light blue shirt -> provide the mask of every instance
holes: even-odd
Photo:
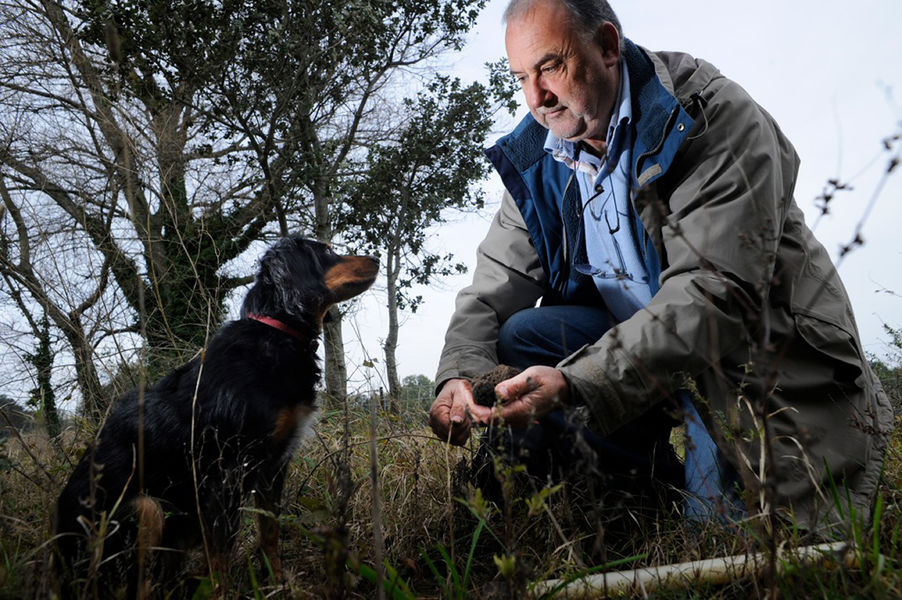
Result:
[[[549,131],[544,149],[575,171],[574,179],[578,184],[583,207],[583,222],[588,263],[575,265],[577,270],[592,277],[608,308],[617,322],[623,322],[651,300],[648,274],[641,256],[633,222],[629,190],[632,138],[631,127],[632,109],[626,62],[621,60],[620,90],[606,137],[606,157],[601,158],[581,149],[578,144],[559,139]]]

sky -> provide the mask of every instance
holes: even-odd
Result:
[[[863,0],[853,3],[830,0],[761,0],[754,2],[684,0],[680,2],[658,0],[612,1],[627,37],[646,49],[683,51],[713,63],[722,73],[744,87],[758,103],[774,117],[802,159],[795,196],[815,234],[834,259],[851,298],[866,352],[884,358],[890,350],[883,323],[902,329],[902,165],[879,187],[891,157],[882,146],[884,138],[902,133],[902,0]],[[472,274],[446,278],[438,285],[420,290],[426,300],[416,314],[403,316],[398,355],[400,375],[422,374],[434,377],[446,327],[453,310],[455,293],[470,282]],[[382,363],[381,343],[388,329],[383,293],[370,292],[344,328],[352,380],[363,389],[384,387],[378,368]],[[487,79],[483,64],[504,56],[502,13],[508,0],[490,0],[462,52],[447,59],[447,71],[467,81]],[[503,190],[495,175],[485,183],[487,207],[483,214],[458,218],[434,230],[429,247],[436,252],[450,252],[473,268],[476,246],[485,234]],[[831,214],[819,219],[815,200],[832,178],[852,186],[852,190],[839,193],[831,203]],[[840,259],[840,248],[850,243],[859,227],[864,243]],[[493,140],[513,127],[516,120],[499,121]],[[363,359],[376,359],[377,369],[362,367]]]

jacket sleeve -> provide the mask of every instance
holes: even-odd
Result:
[[[471,379],[488,371],[498,364],[497,349],[498,334],[501,324],[515,312],[534,306],[545,290],[546,278],[522,217],[510,194],[505,192],[501,205],[490,226],[489,231],[477,250],[477,261],[472,284],[460,291],[456,299],[456,306],[447,331],[436,377],[437,389],[448,379],[457,378]]]
[[[558,365],[570,385],[574,402],[588,404],[599,432],[606,435],[684,385],[687,377],[717,368],[728,353],[740,353],[741,345],[750,346],[765,325],[760,318],[774,274],[774,265],[786,213],[791,205],[797,167],[796,154],[770,117],[736,84],[720,76],[709,83],[701,95],[707,106],[665,176],[657,182],[657,223],[650,235],[658,239],[664,252],[660,288],[647,307],[606,333],[598,343],[584,347]]]

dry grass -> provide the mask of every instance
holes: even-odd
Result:
[[[376,424],[376,465],[372,471],[370,417],[364,411],[340,411],[324,414],[314,435],[306,440],[292,463],[284,498],[282,554],[287,579],[276,587],[260,577],[261,566],[251,557],[255,534],[250,511],[234,561],[235,571],[243,574],[228,597],[376,598],[376,556],[384,556],[384,577],[400,582],[387,597],[522,597],[531,582],[551,578],[577,577],[605,564],[617,569],[672,563],[762,549],[734,529],[712,526],[704,530],[683,525],[673,515],[637,515],[618,504],[566,487],[544,491],[522,481],[511,481],[511,501],[501,510],[466,485],[466,462],[472,449],[451,448],[434,439],[425,424],[425,414],[409,415],[407,420],[381,414]],[[51,510],[57,493],[87,435],[70,429],[56,446],[39,433],[6,440],[0,447],[0,598],[44,598],[49,594],[47,560]],[[857,532],[862,549],[850,563],[816,567],[792,566],[772,582],[749,578],[724,585],[697,583],[683,589],[656,592],[653,597],[741,598],[762,597],[775,591],[784,597],[899,597],[902,593],[899,540],[902,529],[902,440],[897,432],[893,439],[881,495],[882,514],[877,526]],[[373,511],[373,471],[381,499],[381,510]]]

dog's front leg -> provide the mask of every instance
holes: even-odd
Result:
[[[258,515],[258,523],[260,535],[260,548],[264,562],[268,561],[274,581],[280,581],[283,575],[279,549],[280,536],[278,519],[280,512],[280,503],[283,490],[287,466],[283,464],[272,476],[260,482],[255,491],[256,502],[258,507],[261,511]]]

